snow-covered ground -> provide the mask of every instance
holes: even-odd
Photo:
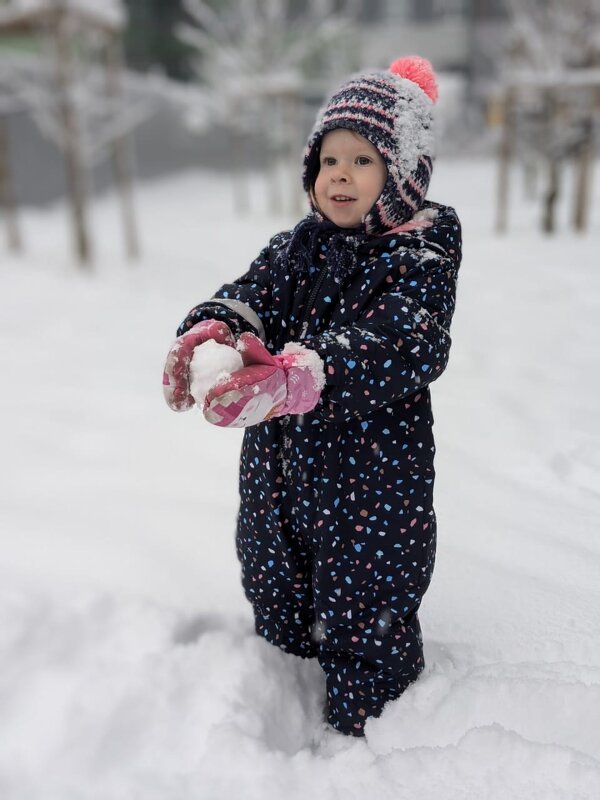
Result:
[[[255,211],[239,220],[232,209],[230,184],[216,175],[198,173],[143,187],[138,196],[145,251],[143,262],[131,267],[122,259],[116,202],[108,197],[94,207],[98,258],[93,275],[81,274],[68,259],[68,230],[63,208],[23,214],[27,253],[23,258],[3,256],[0,272],[0,468],[0,799],[5,800],[276,800],[357,798],[441,800],[567,800],[600,798],[600,429],[598,405],[600,390],[600,190],[595,197],[590,233],[577,237],[566,225],[551,239],[536,232],[537,209],[515,197],[510,233],[500,239],[492,234],[494,171],[492,163],[439,162],[429,196],[456,206],[463,219],[465,246],[450,367],[433,389],[438,447],[436,496],[439,527],[437,570],[421,612],[429,666],[421,679],[366,728],[366,740],[346,739],[322,724],[323,681],[318,665],[287,656],[256,637],[241,589],[233,544],[240,431],[214,429],[196,412],[173,415],[161,399],[162,362],[177,324],[188,309],[243,269],[272,233],[292,220],[269,218],[258,178],[254,183]]]

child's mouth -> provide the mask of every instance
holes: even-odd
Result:
[[[355,201],[355,198],[344,195],[336,195],[331,197],[332,201],[339,204],[346,204]]]

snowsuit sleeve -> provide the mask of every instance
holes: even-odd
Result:
[[[280,247],[285,237],[278,233],[251,264],[246,273],[233,282],[222,286],[209,301],[199,304],[191,310],[178,328],[177,335],[181,335],[198,322],[207,319],[217,319],[227,323],[237,338],[242,332],[248,331],[260,336],[261,340],[266,341],[271,318],[272,286],[271,266],[274,249]]]
[[[326,386],[315,412],[326,419],[338,422],[357,416],[364,416],[380,408],[388,406],[422,389],[440,376],[447,364],[451,341],[449,329],[455,305],[456,280],[460,257],[459,228],[454,244],[449,251],[437,245],[420,240],[420,246],[414,249],[400,249],[388,256],[389,270],[386,280],[389,290],[374,294],[373,299],[355,323],[307,338],[303,343],[317,351],[325,362]]]

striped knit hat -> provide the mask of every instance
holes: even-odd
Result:
[[[435,75],[430,61],[416,56],[395,60],[387,71],[378,71],[357,75],[342,86],[328,101],[319,113],[305,150],[304,159],[303,184],[309,195],[313,209],[318,213],[312,193],[319,168],[321,140],[326,133],[338,128],[349,129],[361,135],[377,148],[386,164],[388,175],[381,195],[364,220],[366,233],[373,235],[390,230],[409,220],[422,207],[429,184],[434,154],[434,139],[432,129],[432,109],[438,95]]]

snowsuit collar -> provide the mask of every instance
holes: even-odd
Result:
[[[340,227],[316,214],[312,213],[308,215],[298,223],[292,231],[285,253],[289,267],[294,273],[301,274],[307,272],[313,263],[319,246],[323,247],[326,252],[326,265],[338,283],[342,282],[355,268],[357,261],[357,249],[368,239],[364,226],[348,229]]]
[[[424,230],[432,226],[436,220],[441,207],[434,203],[426,203],[425,207],[403,224],[376,236],[368,234],[365,224],[352,228],[340,228],[317,213],[310,213],[299,222],[292,231],[288,243],[280,255],[286,259],[289,269],[297,274],[302,274],[308,272],[315,259],[319,246],[325,251],[325,264],[337,283],[343,283],[357,268],[359,250],[363,245],[386,239],[395,234],[399,235],[413,233],[418,230]]]

